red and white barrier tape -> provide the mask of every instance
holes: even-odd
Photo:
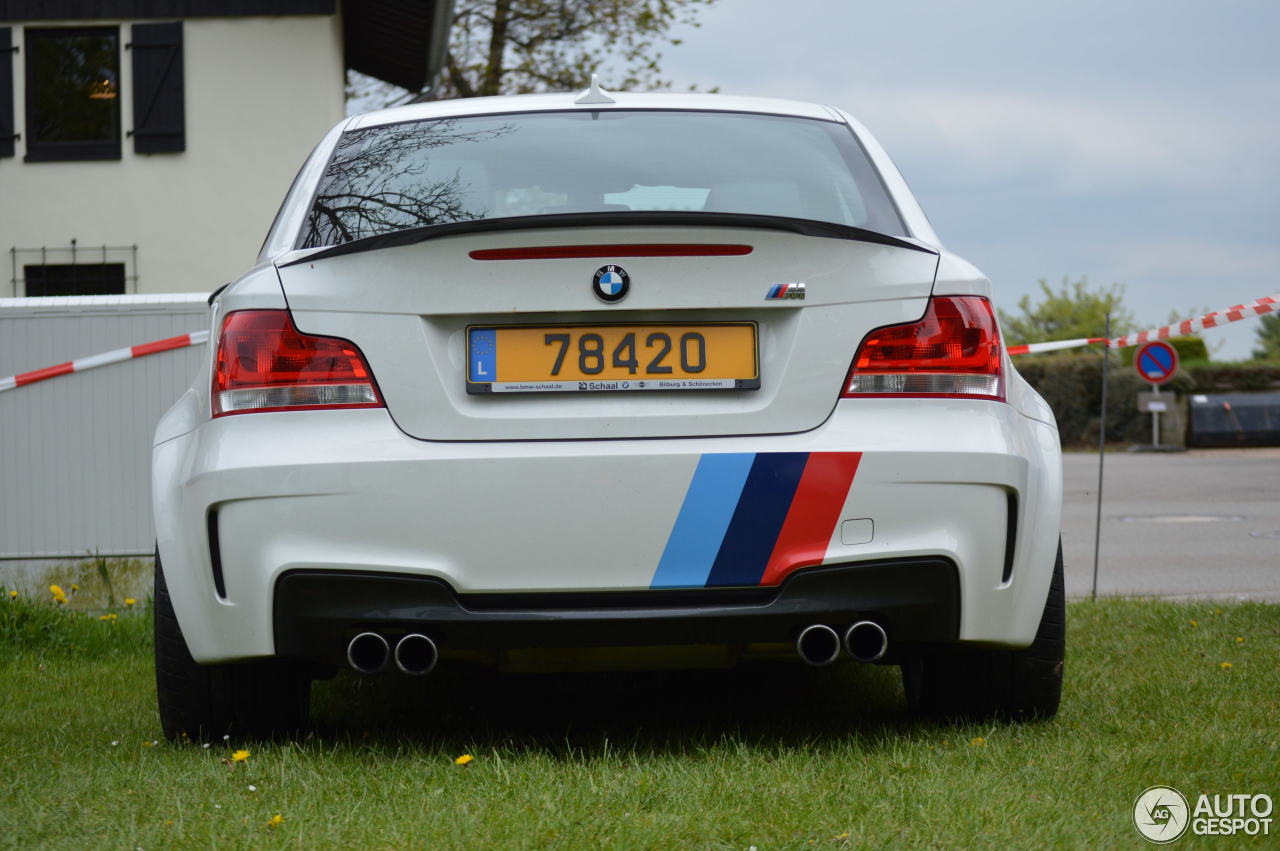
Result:
[[[0,392],[59,376],[120,362],[152,354],[207,343],[209,336],[209,330],[191,333],[93,355],[56,365],[0,379]]]
[[[1253,302],[1211,312],[1200,317],[1112,339],[1102,338],[1085,338],[1011,346],[1007,350],[1010,355],[1015,355],[1058,350],[1083,346],[1095,343],[1103,343],[1113,348],[1121,348],[1138,345],[1154,340],[1162,340],[1194,334],[1203,329],[1216,327],[1245,319],[1280,311],[1280,292],[1272,296],[1259,298]]]
[[[1073,348],[1096,343],[1106,343],[1108,338],[1100,337],[1091,337],[1059,341],[1045,342],[1030,344],[1017,345],[1006,347],[1009,355],[1016,355]]]
[[[1238,305],[1219,311],[1214,311],[1197,318],[1113,339],[1109,345],[1118,348],[1142,344],[1152,340],[1162,340],[1170,338],[1191,335],[1202,329],[1215,327],[1280,310],[1280,293],[1271,296],[1260,298],[1247,305]]]

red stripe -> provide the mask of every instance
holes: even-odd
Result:
[[[777,585],[793,570],[822,563],[862,456],[860,452],[830,452],[810,454],[782,527],[761,579],[761,585]]]
[[[1214,327],[1218,324],[1216,320],[1217,312],[1206,314],[1202,319],[1202,323],[1205,328]]]
[[[1192,333],[1192,320],[1185,320],[1180,323],[1179,328],[1183,335],[1188,335]]]
[[[1170,332],[1170,326],[1162,326],[1157,332],[1157,338],[1161,340],[1168,339]]]
[[[1090,344],[1108,342],[1109,338],[1092,337],[1087,339]]]
[[[475,260],[575,259],[592,258],[641,257],[732,256],[746,255],[753,251],[753,246],[733,244],[606,244],[598,245],[543,246],[473,250],[468,255]]]
[[[131,352],[133,357],[138,357],[164,351],[190,346],[190,334],[184,334],[178,336],[133,346]]]
[[[54,377],[74,372],[74,366],[72,362],[65,363],[20,374],[15,376],[16,386],[21,386]]]
[[[1259,299],[1257,303],[1264,304],[1276,304],[1276,299],[1272,297],[1264,297]]]
[[[1230,321],[1240,321],[1243,317],[1242,309],[1233,308],[1228,310],[1226,315]]]
[[[1030,352],[1030,345],[1016,345],[1007,347],[1007,353],[1012,356],[1013,355],[1025,354]]]

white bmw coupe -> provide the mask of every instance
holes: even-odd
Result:
[[[461,661],[561,669],[593,665],[708,666],[783,655],[816,666],[844,659],[902,666],[908,705],[933,716],[1045,718],[1058,710],[1064,651],[1060,444],[1052,412],[1010,365],[983,273],[943,248],[893,163],[867,131],[838,108],[787,101],[694,94],[610,94],[593,85],[587,92],[424,103],[352,117],[333,128],[298,173],[252,270],[211,296],[210,356],[191,388],[159,422],[154,441],[156,668],[160,713],[167,737],[282,734],[305,725],[310,682],[342,667],[415,676]]]

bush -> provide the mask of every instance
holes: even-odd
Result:
[[[1246,363],[1202,363],[1189,365],[1186,370],[1191,379],[1193,392],[1206,393],[1266,391],[1280,387],[1280,363],[1244,362]]]
[[[1048,354],[1017,357],[1014,362],[1018,372],[1045,398],[1057,418],[1062,445],[1071,448],[1097,446],[1101,389],[1102,352],[1093,353]],[[1255,363],[1233,363],[1191,362],[1181,369],[1172,381],[1162,386],[1162,390],[1179,394],[1258,391],[1280,387],[1280,365]],[[1137,443],[1150,442],[1150,417],[1138,411],[1134,402],[1137,393],[1151,390],[1150,386],[1138,377],[1132,366],[1134,349],[1112,353],[1109,374],[1107,428],[1108,441]]]

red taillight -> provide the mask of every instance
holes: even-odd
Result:
[[[212,389],[212,411],[214,416],[242,413],[301,409],[378,407],[382,404],[371,373],[359,349],[347,340],[301,334],[293,325],[288,310],[248,310],[230,313],[225,318],[219,339]]]
[[[883,327],[870,332],[861,343],[850,371],[842,397],[883,396],[937,396],[1004,400],[1000,343],[996,321],[990,304],[985,298],[974,296],[931,297],[925,316],[913,323]]]

